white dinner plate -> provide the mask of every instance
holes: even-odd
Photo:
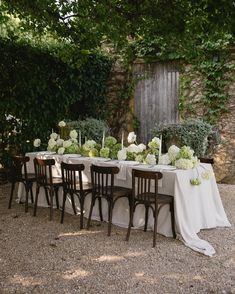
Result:
[[[118,161],[119,164],[130,165],[138,165],[140,164],[136,161],[130,161],[126,160],[128,161],[123,160],[122,161]]]
[[[110,161],[110,158],[94,157],[96,158],[93,158],[95,162],[96,161],[99,162],[97,161],[105,162]]]
[[[175,166],[169,165],[158,165],[154,166],[156,169],[167,170],[174,170],[177,168]]]
[[[57,153],[53,151],[38,151],[40,152],[36,152],[36,154],[41,155],[52,155]]]
[[[73,158],[80,157],[82,156],[79,154],[63,154],[63,157]]]

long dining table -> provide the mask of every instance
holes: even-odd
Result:
[[[131,188],[132,180],[132,168],[153,171],[159,171],[163,174],[163,178],[159,182],[159,191],[160,193],[174,196],[175,212],[175,223],[177,236],[184,244],[192,249],[211,257],[216,252],[211,244],[205,240],[199,238],[198,233],[203,229],[209,229],[219,227],[230,227],[231,225],[225,213],[217,185],[212,166],[209,164],[200,163],[197,168],[186,170],[181,170],[169,165],[152,165],[140,164],[134,161],[121,161],[104,158],[94,157],[83,157],[77,154],[69,154],[61,155],[46,151],[44,152],[32,152],[27,154],[30,158],[28,165],[28,172],[34,172],[33,161],[34,157],[45,158],[51,158],[55,159],[55,165],[53,168],[53,176],[61,177],[60,163],[63,161],[71,164],[80,163],[84,164],[83,180],[89,182],[90,180],[90,164],[110,166],[119,166],[119,172],[115,177],[115,185]],[[115,205],[113,213],[112,223],[118,226],[127,228],[129,221],[129,207],[127,199],[121,198]],[[158,223],[157,232],[168,237],[172,237],[171,220],[169,208],[167,205],[160,210],[158,218]],[[145,217],[145,208],[141,205],[136,208],[133,224],[135,228],[143,228]],[[206,171],[210,173],[210,178],[202,180],[200,185],[192,185],[189,181]],[[86,218],[89,212],[91,195],[87,195],[84,208],[84,214]],[[39,195],[38,206],[48,206],[44,195]],[[104,200],[102,206],[104,220],[108,219],[107,210],[107,204]],[[99,220],[98,204],[93,210],[92,219]],[[73,213],[71,205],[71,201],[68,197],[65,208],[68,213]],[[153,229],[153,217],[150,210],[148,226],[149,231]],[[18,191],[18,198],[21,199],[23,194],[23,188],[21,185]],[[59,194],[59,200],[62,204],[62,189]],[[79,211],[79,203],[76,203]]]

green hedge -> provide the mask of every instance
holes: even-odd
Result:
[[[48,49],[39,49],[22,42],[16,42],[6,39],[0,39],[0,118],[2,127],[1,134],[9,128],[6,124],[5,114],[10,114],[17,118],[19,118],[22,124],[22,129],[19,140],[20,144],[16,149],[25,152],[30,148],[28,142],[32,143],[33,139],[38,137],[45,141],[50,133],[52,128],[56,128],[56,124],[62,119],[66,118],[71,119],[79,119],[87,117],[105,118],[105,109],[107,82],[111,67],[111,60],[99,53],[88,54],[85,60],[80,67],[77,67],[79,56],[76,56],[76,62],[73,66],[64,62]],[[80,57],[84,61],[84,56]]]

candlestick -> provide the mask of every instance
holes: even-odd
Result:
[[[124,132],[122,131],[121,145],[122,150],[123,148],[124,136]]]
[[[79,147],[81,147],[81,131],[79,129]]]

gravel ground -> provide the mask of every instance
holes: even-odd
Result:
[[[126,229],[113,226],[111,237],[107,237],[107,223],[94,222],[91,230],[79,230],[79,217],[66,214],[63,226],[59,223],[60,212],[55,210],[53,222],[48,221],[49,212],[48,208],[38,208],[37,217],[32,217],[32,208],[28,209],[30,213],[24,214],[24,206],[14,203],[11,210],[6,209],[9,195],[9,185],[0,186],[0,293],[107,293],[133,293],[137,294],[148,293],[235,293],[235,185],[219,185],[222,200],[228,217],[232,225],[232,228],[220,228],[201,231],[200,237],[210,242],[216,250],[216,255],[212,257],[205,256],[186,247],[180,241],[158,235],[156,248],[152,248],[152,232],[145,233],[139,230],[132,230],[130,241],[125,243]]]

